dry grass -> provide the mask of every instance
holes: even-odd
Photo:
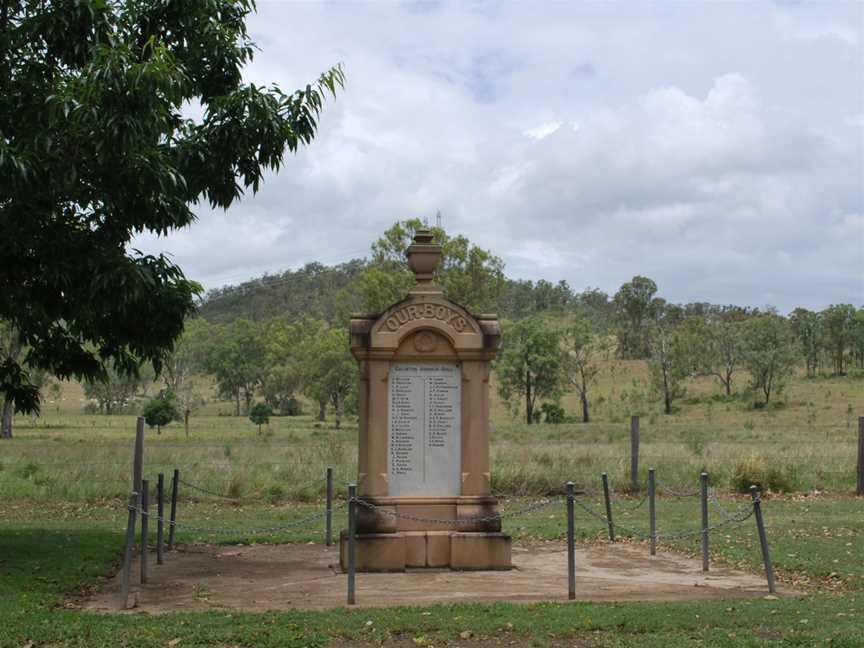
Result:
[[[654,466],[662,483],[678,487],[695,487],[699,471],[707,470],[718,487],[734,489],[754,479],[774,489],[847,491],[853,489],[857,417],[864,414],[864,382],[843,378],[795,379],[777,403],[766,409],[754,409],[748,397],[719,398],[719,388],[711,379],[692,381],[676,415],[664,416],[648,385],[645,363],[629,362],[606,365],[596,392],[591,424],[527,425],[512,417],[504,403],[493,397],[493,487],[496,492],[523,494],[557,493],[568,478],[585,487],[596,487],[604,470],[619,488],[625,488],[629,472],[629,417],[632,412],[641,415],[641,473]],[[234,497],[311,500],[322,496],[324,468],[333,466],[340,486],[355,475],[356,421],[348,419],[337,432],[330,421],[318,423],[310,416],[272,418],[266,434],[259,437],[255,426],[245,418],[220,415],[232,411],[231,403],[213,401],[192,418],[190,439],[186,439],[181,425],[173,424],[159,434],[148,432],[146,461],[148,476],[180,468],[184,478],[209,490]],[[42,417],[32,429],[28,417],[15,417],[15,440],[0,443],[0,497],[77,500],[122,495],[128,491],[134,415],[101,416],[83,414],[83,393],[79,385],[67,385],[60,403],[47,403]],[[562,402],[568,414],[578,418],[577,398],[569,394]]]

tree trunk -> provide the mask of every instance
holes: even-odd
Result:
[[[187,409],[184,412],[184,423],[185,435],[188,440],[189,437],[189,423],[190,411],[191,410]]]
[[[0,438],[12,438],[12,419],[14,410],[14,406],[11,399],[6,399],[4,403],[2,414],[2,424],[0,424]]]
[[[37,424],[37,420],[38,416],[35,410],[34,412],[31,412],[31,428],[35,428]]]
[[[581,391],[580,395],[582,407],[582,415],[583,423],[589,423],[589,405],[586,391]]]
[[[238,387],[235,391],[235,416],[239,417],[240,415],[240,388]]]
[[[338,396],[333,398],[334,404],[335,424],[335,428],[339,431],[341,424],[341,405],[340,400]]]
[[[670,389],[668,383],[668,379],[667,370],[664,366],[663,371],[663,375],[664,409],[666,415],[671,415],[671,404]]]
[[[326,403],[323,401],[319,401],[319,411],[317,416],[317,420],[322,422],[325,420],[326,410]]]
[[[724,383],[726,396],[731,396],[731,377],[727,373],[727,377]]]
[[[531,389],[531,383],[530,372],[526,370],[526,414],[527,424],[530,425],[534,422],[533,419],[533,403]]]

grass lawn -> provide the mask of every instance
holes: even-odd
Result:
[[[134,415],[103,416],[82,414],[78,387],[69,385],[62,402],[49,404],[33,428],[27,418],[15,417],[15,439],[0,443],[0,648],[80,646],[161,646],[276,647],[375,644],[392,637],[399,646],[457,645],[594,646],[707,646],[786,645],[864,646],[864,500],[853,497],[857,416],[864,412],[864,383],[844,378],[796,379],[775,406],[754,410],[746,397],[719,398],[711,381],[693,381],[675,416],[662,416],[649,392],[642,363],[620,363],[606,368],[598,388],[592,424],[526,425],[510,417],[503,404],[494,400],[492,442],[494,491],[509,494],[501,510],[516,510],[538,497],[560,493],[564,480],[573,479],[582,489],[597,490],[601,471],[607,471],[619,496],[632,506],[639,500],[622,494],[629,466],[628,419],[634,412],[642,417],[641,482],[648,467],[655,466],[660,483],[679,489],[695,489],[699,471],[707,469],[728,510],[747,502],[736,490],[754,480],[787,494],[767,496],[764,507],[772,554],[779,579],[806,589],[805,598],[676,603],[496,605],[447,605],[427,607],[254,614],[216,612],[166,615],[94,615],[63,607],[71,595],[94,586],[117,568],[122,546],[130,477]],[[261,437],[248,419],[225,416],[231,404],[212,402],[194,416],[189,440],[178,425],[147,434],[145,472],[154,484],[156,473],[180,468],[182,478],[220,495],[258,499],[240,505],[183,487],[179,520],[198,526],[237,529],[283,525],[320,508],[325,466],[334,466],[339,493],[356,473],[356,421],[348,419],[340,431],[306,416],[274,419]],[[712,534],[712,561],[761,570],[753,519]],[[565,506],[559,504],[504,521],[504,528],[517,539],[563,539]],[[661,534],[697,528],[700,510],[696,499],[659,498],[657,523]],[[255,536],[219,536],[179,530],[180,542],[321,542],[322,530],[316,527]],[[603,541],[604,525],[577,510],[577,532],[583,541]],[[617,522],[647,531],[647,506],[634,511],[616,510]],[[672,543],[675,550],[698,552],[698,537]],[[585,500],[599,513],[603,508],[595,496]],[[563,401],[568,413],[577,413],[574,401]]]
[[[411,642],[404,645],[470,645],[473,640],[490,638],[517,645],[664,646],[803,645],[864,646],[864,503],[852,497],[771,497],[764,503],[772,552],[780,580],[797,584],[809,593],[803,598],[676,603],[491,605],[445,605],[428,607],[245,614],[221,611],[152,617],[147,615],[96,615],[63,608],[67,596],[96,585],[117,567],[123,541],[124,509],[120,500],[54,503],[23,501],[7,502],[0,506],[0,619],[0,646],[151,646],[325,646],[334,638],[346,645],[362,642],[378,643],[394,636]],[[195,525],[238,529],[283,524],[313,512],[320,503],[233,505],[211,500],[181,502],[181,518]],[[759,569],[758,545],[752,519],[712,536],[712,560]],[[564,504],[557,505],[504,521],[505,528],[517,538],[563,538]],[[320,525],[273,535],[228,537],[178,531],[180,542],[298,542],[321,541]],[[693,528],[698,524],[698,502],[662,497],[658,503],[658,527],[661,533]],[[600,540],[606,533],[601,523],[584,514],[577,515],[577,531],[583,540]],[[627,514],[621,507],[617,514],[624,525],[647,529],[644,507]],[[681,551],[697,551],[697,539],[676,544]],[[527,501],[503,502],[503,511],[522,508]],[[344,508],[337,517],[335,528],[344,527]],[[585,502],[600,511],[600,502],[588,497]],[[722,503],[731,510],[739,503],[726,498]]]

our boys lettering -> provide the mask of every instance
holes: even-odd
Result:
[[[427,303],[418,305],[410,305],[399,308],[386,319],[384,325],[388,331],[394,332],[404,325],[412,321],[424,319],[441,321],[450,326],[457,332],[462,332],[470,329],[470,325],[464,316],[450,307],[438,304]]]

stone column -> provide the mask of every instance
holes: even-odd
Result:
[[[374,497],[388,495],[388,397],[389,362],[380,360],[368,360],[368,415],[366,425],[366,474],[361,495]]]
[[[488,435],[488,370],[486,361],[464,361],[462,365],[462,438],[461,442],[462,462],[462,496],[481,496],[490,494]]]

